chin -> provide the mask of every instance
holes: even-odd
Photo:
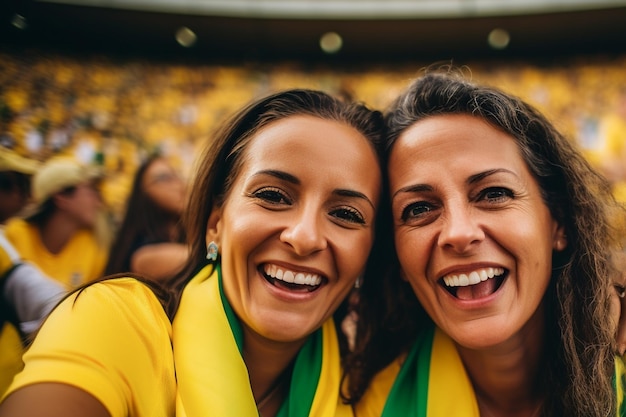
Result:
[[[267,339],[279,342],[295,342],[306,338],[317,330],[319,326],[312,327],[309,323],[305,323],[301,320],[291,320],[287,319],[280,319],[277,321],[264,321],[257,327],[260,334]]]
[[[505,342],[510,339],[511,335],[509,331],[504,326],[492,323],[483,323],[481,324],[475,324],[454,330],[447,334],[453,339],[457,345],[470,349],[484,349],[496,346]]]

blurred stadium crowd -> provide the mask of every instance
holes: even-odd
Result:
[[[261,94],[288,87],[311,87],[350,97],[381,109],[428,63],[422,62],[388,65],[380,64],[355,68],[338,68],[291,63],[219,65],[114,58],[102,56],[80,57],[31,51],[18,53],[0,52],[0,144],[29,157],[43,161],[53,155],[70,154],[82,162],[102,164],[107,174],[102,195],[115,214],[120,212],[128,194],[133,173],[147,155],[158,152],[168,157],[184,175],[190,176],[198,147],[210,138],[212,130],[235,109]],[[592,162],[600,167],[615,184],[615,192],[620,200],[626,201],[626,62],[626,56],[572,58],[555,63],[511,62],[481,62],[452,63],[465,66],[474,79],[505,89],[533,103],[555,121],[562,131],[582,146]]]

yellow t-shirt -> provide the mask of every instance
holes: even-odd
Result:
[[[173,416],[175,412],[176,382],[171,341],[172,331],[170,322],[154,293],[144,284],[131,278],[119,278],[93,284],[77,294],[73,294],[56,308],[42,326],[35,340],[23,357],[25,365],[24,370],[16,376],[7,393],[36,382],[59,382],[79,387],[97,398],[107,409],[113,417],[160,417]]]
[[[47,275],[63,283],[68,289],[73,289],[82,284],[101,277],[103,273],[107,257],[107,249],[100,246],[92,232],[85,230],[78,231],[58,254],[54,254],[49,252],[41,240],[39,230],[33,225],[20,218],[14,218],[8,222],[5,228],[5,235],[19,253],[24,261],[28,261],[39,267]]]
[[[20,336],[14,325],[6,321],[0,329],[0,395],[5,392],[11,383],[15,375],[22,370],[23,366],[21,357],[23,349]]]

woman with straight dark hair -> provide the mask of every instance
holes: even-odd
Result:
[[[101,281],[71,295],[53,311],[24,358],[25,366],[0,404],[0,416],[58,417],[77,416],[106,417],[306,416],[315,417],[352,416],[352,409],[340,399],[342,336],[337,330],[345,299],[364,269],[373,241],[382,180],[378,150],[384,131],[382,115],[359,104],[346,103],[320,91],[291,90],[264,97],[240,111],[213,139],[198,162],[185,223],[191,250],[182,273],[168,283],[169,295],[153,289],[135,278],[121,277]]]
[[[162,156],[154,155],[141,164],[134,177],[131,191],[128,198],[124,217],[111,247],[105,275],[130,272],[161,282],[175,275],[185,263],[189,254],[181,222],[181,217],[186,201],[186,184],[169,162]]]

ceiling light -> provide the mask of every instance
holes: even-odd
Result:
[[[504,49],[508,46],[510,41],[510,37],[509,32],[503,29],[496,28],[491,31],[488,36],[488,43],[492,49]]]
[[[319,41],[320,47],[325,53],[329,54],[333,54],[338,52],[342,47],[343,41],[340,35],[334,32],[327,32],[321,36]]]
[[[175,34],[176,41],[182,46],[187,48],[191,47],[196,43],[197,37],[195,33],[190,29],[186,27],[180,27]]]

